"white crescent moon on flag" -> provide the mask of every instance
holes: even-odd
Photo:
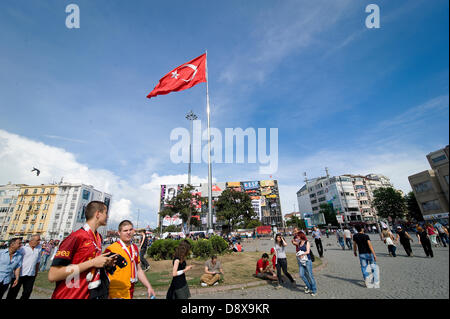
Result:
[[[178,69],[178,70],[182,69],[180,68],[189,67],[193,69],[194,71],[194,72],[192,76],[189,80],[184,79],[180,79],[186,82],[188,82],[192,80],[195,76],[198,70],[197,71],[197,66],[196,66],[192,64],[187,64],[183,66]]]

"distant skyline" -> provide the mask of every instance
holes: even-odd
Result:
[[[2,2],[0,13],[0,109],[0,184],[15,183],[40,184],[54,181],[81,182],[113,195],[111,222],[117,222],[126,217],[136,221],[139,208],[139,225],[156,226],[160,184],[187,184],[188,164],[174,164],[170,159],[170,132],[177,127],[190,128],[185,116],[192,108],[206,129],[206,87],[203,82],[190,89],[150,99],[145,96],[155,87],[161,77],[174,68],[208,51],[209,90],[211,105],[211,125],[224,133],[226,128],[278,128],[278,170],[271,177],[278,180],[283,215],[292,212],[296,201],[296,193],[304,184],[303,171],[311,178],[325,175],[325,167],[329,168],[330,175],[382,173],[397,187],[406,193],[410,190],[408,176],[430,168],[425,155],[449,144],[449,2],[442,0],[387,1],[325,0],[245,1],[187,1],[175,0],[160,2],[139,1],[73,0],[80,7],[80,29],[68,29],[65,25],[67,2],[54,0],[21,2],[7,0]],[[259,163],[212,163],[213,182],[246,181],[270,179],[270,174],[259,174]],[[365,6],[375,2],[380,8],[382,26],[378,29],[367,29]],[[207,163],[193,163],[192,183],[207,182]],[[41,169],[39,177],[31,173],[32,166]]]

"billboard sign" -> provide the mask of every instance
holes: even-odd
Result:
[[[259,182],[257,181],[254,181],[250,182],[243,182],[243,186],[244,190],[260,189],[259,188]]]

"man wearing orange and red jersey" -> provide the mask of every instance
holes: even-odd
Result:
[[[147,289],[148,297],[155,296],[155,294],[140,264],[140,259],[138,247],[131,241],[134,234],[134,230],[132,222],[128,220],[124,220],[119,225],[119,240],[106,248],[105,252],[111,252],[121,256],[125,259],[127,263],[125,267],[115,269],[114,273],[109,275],[110,284],[109,287],[109,298],[114,299],[132,299],[133,297],[135,283],[139,280]]]
[[[113,266],[115,258],[111,257],[106,257],[107,254],[102,254],[102,240],[101,236],[97,231],[98,227],[107,225],[107,206],[103,203],[99,201],[92,201],[87,206],[85,211],[86,223],[82,228],[72,233],[62,241],[54,258],[48,274],[48,278],[50,282],[56,282],[56,286],[51,299],[90,299],[90,290],[97,288],[101,284],[100,275],[100,269],[106,266]]]

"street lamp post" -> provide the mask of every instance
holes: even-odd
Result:
[[[191,167],[192,149],[192,144],[193,126],[193,121],[199,118],[194,114],[192,110],[186,115],[186,119],[190,121],[191,125],[190,136],[189,158],[188,175],[188,185],[192,184],[191,183]]]

